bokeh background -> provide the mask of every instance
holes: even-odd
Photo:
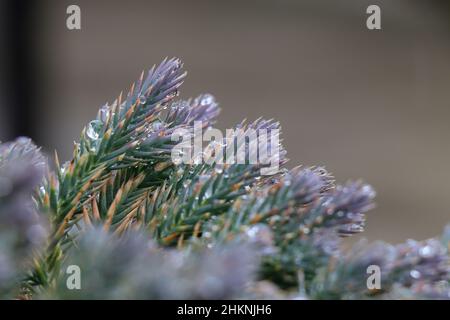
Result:
[[[291,161],[289,165],[323,165],[335,174],[338,181],[361,178],[374,185],[378,193],[377,208],[369,214],[366,237],[396,242],[411,238],[423,239],[438,234],[450,219],[450,147],[450,5],[448,1],[390,0],[309,0],[145,1],[41,0],[37,1],[1,0],[0,8],[0,140],[4,141],[18,135],[29,135],[49,153],[56,148],[63,159],[69,159],[72,149],[72,141],[77,140],[82,126],[95,116],[97,109],[106,102],[111,101],[146,69],[166,56],[183,58],[189,74],[180,97],[189,97],[205,92],[214,94],[224,110],[217,128],[226,129],[243,119],[276,118],[282,123],[285,143]],[[382,31],[369,31],[366,27],[366,7],[371,4],[380,5],[382,12]],[[66,7],[71,4],[80,5],[82,15],[82,31],[69,31],[66,27]]]

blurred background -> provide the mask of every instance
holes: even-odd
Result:
[[[438,234],[450,219],[450,171],[448,167],[450,160],[450,1],[389,0],[309,0],[145,1],[41,0],[37,1],[0,0],[0,140],[5,141],[19,135],[29,135],[50,154],[56,148],[63,159],[70,159],[73,141],[77,140],[82,127],[94,117],[98,108],[128,88],[143,70],[167,56],[182,57],[189,74],[180,96],[185,98],[207,92],[214,94],[224,110],[217,128],[229,128],[243,119],[274,118],[281,122],[291,165],[325,165],[341,181],[361,178],[374,185],[378,193],[377,208],[369,214],[366,238],[398,242],[410,238],[422,239]],[[366,28],[366,8],[371,4],[380,5],[382,30],[370,31]],[[67,30],[66,25],[66,7],[75,3],[81,7],[81,30]]]

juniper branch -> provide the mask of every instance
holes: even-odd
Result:
[[[182,166],[174,173],[173,180],[156,190],[148,202],[145,212],[145,221],[154,235],[162,244],[167,245],[178,243],[180,245],[192,236],[198,237],[203,224],[209,220],[213,220],[226,212],[233,202],[248,193],[250,189],[261,182],[260,170],[265,166],[261,163],[249,164],[223,164],[214,162],[210,164],[206,164],[198,166]],[[234,136],[229,136],[216,150],[220,158],[231,147],[236,147],[237,152],[242,148],[246,148],[243,153],[248,160],[251,151],[246,146],[245,142],[239,140],[236,131]],[[243,134],[252,129],[279,129],[279,124],[272,121],[258,120],[248,125],[243,123],[238,126]],[[282,156],[279,160],[282,166],[286,161],[284,149],[280,146],[276,146]],[[270,144],[267,149],[275,149]]]
[[[213,101],[206,103],[202,100],[195,100],[196,105],[191,106],[185,111],[180,107],[173,108],[164,118],[164,111],[170,102],[176,95],[185,75],[181,70],[181,62],[176,59],[171,59],[150,70],[146,79],[143,73],[137,83],[133,85],[126,100],[122,102],[122,94],[111,106],[107,105],[100,110],[96,120],[92,121],[82,132],[80,143],[75,145],[74,156],[69,163],[57,170],[57,178],[49,174],[41,200],[42,209],[51,212],[55,229],[47,258],[44,258],[44,266],[41,262],[35,267],[41,272],[36,272],[30,278],[31,284],[47,284],[50,280],[37,275],[45,275],[57,268],[56,261],[60,251],[59,244],[72,240],[67,233],[78,221],[85,205],[89,203],[97,191],[103,190],[115,171],[134,168],[132,175],[135,179],[145,171],[161,171],[161,163],[168,162],[171,154],[167,152],[174,143],[170,137],[174,129],[185,126],[200,118],[209,123],[218,113],[217,104]],[[120,182],[116,179],[123,189],[130,185],[128,181]],[[117,199],[116,205],[124,199]]]
[[[205,234],[213,234],[214,241],[224,241],[240,234],[247,232],[253,234],[255,229],[250,226],[265,225],[270,227],[274,234],[274,246],[278,249],[277,253],[267,257],[263,272],[263,277],[267,277],[283,286],[297,286],[297,269],[310,265],[302,261],[301,257],[307,257],[307,252],[311,246],[317,249],[319,244],[323,246],[322,250],[314,250],[317,257],[316,261],[320,261],[320,251],[326,252],[325,248],[330,247],[330,243],[320,236],[323,229],[329,229],[328,234],[342,235],[342,230],[347,230],[347,226],[361,222],[363,212],[370,209],[374,193],[368,186],[360,184],[351,184],[346,187],[331,188],[332,177],[322,169],[305,169],[297,168],[283,175],[276,183],[255,189],[248,195],[239,199],[222,219],[212,222]],[[306,271],[314,272],[315,266]],[[336,241],[334,237],[328,240]],[[283,275],[281,280],[279,274]]]

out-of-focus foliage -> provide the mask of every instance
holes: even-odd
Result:
[[[79,239],[76,246],[72,247],[68,253],[67,260],[63,266],[63,270],[70,270],[69,266],[74,265],[80,268],[81,281],[79,290],[68,290],[66,281],[70,279],[68,274],[59,282],[54,290],[46,293],[43,298],[86,299],[227,299],[239,297],[254,277],[258,260],[255,251],[248,245],[229,245],[212,249],[206,248],[192,248],[185,250],[168,249],[160,248],[143,233],[135,231],[129,231],[120,237],[105,231],[101,228],[90,228]]]
[[[32,198],[33,193],[40,182],[46,169],[46,161],[42,155],[28,138],[20,138],[13,142],[0,145],[0,297],[8,297],[18,288],[17,284],[26,268],[30,263],[30,257],[32,252],[39,249],[45,239],[46,231],[46,225],[43,217],[39,216]]]

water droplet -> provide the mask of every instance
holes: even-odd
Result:
[[[171,72],[176,72],[176,70],[180,68],[181,66],[182,68],[182,64],[180,60],[176,59],[174,63],[174,70]]]
[[[177,90],[174,91],[170,94],[168,95],[172,98],[177,97],[179,95],[179,91]]]
[[[157,121],[153,123],[152,126],[154,131],[159,131],[162,127],[162,123],[159,121]]]
[[[211,188],[208,188],[205,193],[204,196],[205,199],[211,198],[212,194],[212,192]]]
[[[204,153],[202,152],[200,152],[196,154],[195,153],[192,159],[192,164],[196,164],[197,165],[202,163],[204,158]]]
[[[306,235],[310,233],[310,229],[307,227],[302,227],[300,231],[305,234],[306,234]]]
[[[63,177],[66,173],[69,165],[69,162],[65,162],[61,167],[60,169],[60,173]]]
[[[147,99],[145,95],[141,95],[139,98],[139,104],[144,105],[146,104]]]
[[[413,270],[410,272],[410,276],[415,279],[419,279],[421,277],[421,273],[417,270]]]
[[[186,109],[190,108],[189,107],[189,105],[187,101],[178,101],[173,104],[171,108],[174,110],[181,110],[179,111]]]
[[[348,228],[350,232],[362,232],[364,230],[362,226],[358,224],[351,224],[349,228]]]
[[[263,242],[267,244],[272,244],[272,232],[268,226],[264,224],[257,224],[247,229],[246,234],[250,239]]]
[[[108,121],[110,114],[110,106],[109,106],[106,104],[100,109],[99,114],[99,119],[104,123],[106,123]]]
[[[423,247],[419,250],[420,257],[421,255],[424,258],[429,258],[433,256],[434,255],[434,251],[432,247],[429,245],[427,245]]]
[[[200,105],[204,106],[212,104],[214,101],[214,97],[211,95],[207,94],[203,96],[200,101]]]
[[[86,131],[86,135],[92,140],[98,140],[99,136],[99,132],[102,126],[103,125],[101,121],[97,120],[94,120],[89,123],[89,124]]]
[[[191,180],[189,179],[183,182],[183,186],[186,190],[191,184]]]
[[[207,231],[208,232],[204,232],[203,235],[204,238],[208,239],[212,237],[212,234],[211,233]]]

